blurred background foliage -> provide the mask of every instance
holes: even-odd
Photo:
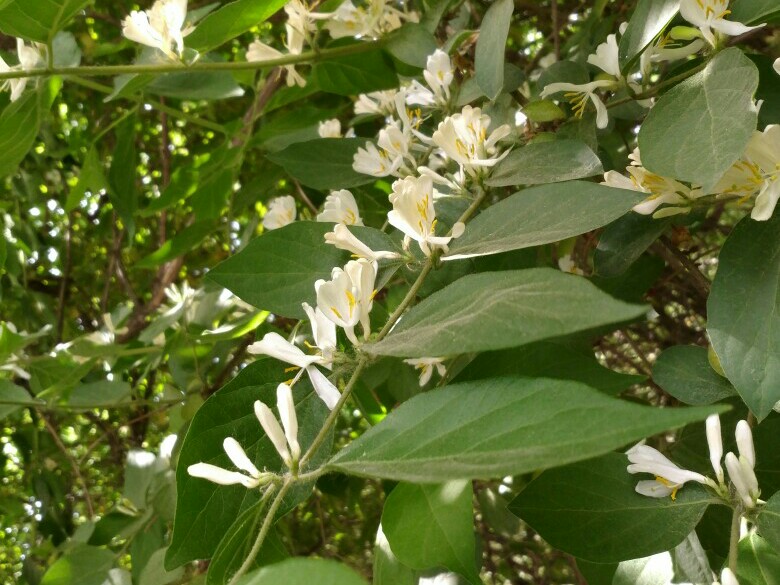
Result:
[[[0,583],[100,583],[109,567],[125,567],[141,585],[203,580],[205,563],[168,573],[161,567],[176,502],[170,461],[176,457],[176,444],[199,405],[247,363],[246,347],[268,330],[290,331],[292,324],[247,305],[204,278],[209,270],[260,233],[265,202],[278,195],[295,194],[305,215],[322,202],[323,194],[299,184],[265,156],[293,143],[316,138],[319,121],[351,115],[352,99],[319,88],[316,75],[305,89],[284,87],[276,70],[265,72],[171,74],[155,79],[68,78],[59,88],[56,80],[37,82],[56,92],[49,114],[42,116],[34,146],[16,171],[0,181],[0,389],[9,382],[26,390],[21,397],[6,387],[0,410]],[[616,297],[650,302],[657,318],[566,351],[634,377],[623,394],[660,405],[675,401],[651,379],[654,359],[668,345],[705,345],[706,291],[690,271],[713,269],[716,254],[739,214],[720,206],[706,216],[694,214],[676,222],[629,271],[616,278],[594,277],[594,281]],[[319,482],[314,497],[279,524],[279,537],[290,554],[340,558],[368,576],[385,485],[374,481],[328,475]],[[544,59],[565,55],[581,61],[634,10],[635,1],[516,0],[507,56],[520,86]],[[529,478],[508,478],[502,483],[479,483],[475,492],[483,563],[496,583],[563,583],[583,580],[570,558],[551,549],[506,510],[506,502]],[[134,60],[138,47],[121,37],[121,20],[139,4],[128,0],[97,0],[72,19],[57,58],[85,64],[126,64]],[[462,78],[471,76],[476,28],[489,2],[443,1],[446,16],[437,34],[441,42],[461,31],[455,61]],[[366,379],[375,392],[359,391],[360,408],[374,418],[418,390],[415,371],[392,363],[403,374],[390,376],[388,367],[375,367]],[[598,238],[588,234],[563,244],[497,258],[507,266],[549,265],[567,253],[589,274]],[[598,139],[605,170],[624,167],[635,135],[635,114],[628,113]],[[278,46],[285,19],[281,13],[209,54],[208,59],[237,60],[256,37]],[[367,220],[384,216],[388,184],[381,181],[357,189]],[[83,580],[56,581],[56,560],[65,549],[85,555]],[[770,27],[744,41],[760,52],[778,52],[780,35]],[[358,411],[344,416],[338,429],[344,439],[368,424]],[[358,136],[374,136],[382,121],[366,117],[353,123]],[[540,347],[534,362],[539,369],[562,349]],[[527,132],[559,129],[562,121],[538,119]],[[0,35],[0,55],[9,56],[15,48],[14,37]],[[206,0],[192,0],[190,14],[215,8]],[[516,90],[512,98],[524,106],[529,98]],[[418,71],[396,61],[400,74]],[[8,94],[0,93],[0,111],[8,105]]]

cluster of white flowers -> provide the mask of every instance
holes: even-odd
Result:
[[[724,19],[730,12],[728,8],[729,0],[681,0],[679,14],[696,28],[677,27],[668,35],[662,36],[643,52],[636,71],[625,75],[620,66],[617,35],[612,34],[588,57],[587,62],[602,70],[597,79],[586,84],[577,84],[562,82],[550,83],[543,88],[540,97],[545,98],[563,92],[565,98],[571,102],[576,116],[581,117],[590,101],[596,110],[596,124],[599,129],[607,128],[609,118],[606,106],[597,92],[601,91],[614,92],[624,88],[633,93],[641,92],[642,86],[638,81],[645,82],[650,78],[652,62],[683,60],[708,46],[715,47],[719,42],[718,35],[735,36],[763,26],[763,24],[751,27]],[[638,100],[639,105],[650,107],[653,100]],[[623,23],[619,28],[621,35],[625,30],[628,23]],[[678,44],[678,40],[692,41],[684,45]],[[676,29],[683,29],[678,34]]]
[[[674,500],[678,491],[686,483],[692,481],[706,486],[714,490],[719,496],[728,498],[733,493],[738,504],[747,510],[754,508],[759,501],[760,491],[754,470],[756,458],[752,434],[749,424],[744,419],[738,422],[735,433],[738,455],[731,452],[727,453],[724,460],[720,420],[718,415],[712,415],[706,419],[706,433],[709,450],[709,457],[716,479],[711,478],[690,470],[682,469],[654,448],[641,444],[632,447],[627,453],[630,464],[627,469],[629,473],[647,473],[655,476],[654,480],[641,480],[636,487],[636,491],[643,495],[658,498],[670,496]],[[722,461],[724,462],[733,490],[726,484]]]
[[[614,171],[605,172],[603,184],[615,187],[647,193],[648,197],[634,208],[635,212],[658,218],[688,213],[702,197],[709,196],[717,200],[736,198],[739,203],[752,203],[751,217],[756,221],[765,221],[771,218],[780,197],[780,125],[769,125],[763,131],[754,131],[742,157],[733,165],[710,191],[706,192],[698,185],[686,185],[674,179],[660,176],[647,170],[642,165],[638,148],[629,156],[631,163],[626,169],[628,177]]]

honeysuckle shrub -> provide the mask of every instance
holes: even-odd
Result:
[[[78,0],[0,0],[0,177],[3,191],[0,242],[0,469],[0,581],[36,585],[291,584],[390,585],[523,583],[769,585],[780,576],[780,147],[780,4],[764,0],[515,1],[411,0],[272,0],[117,2]]]

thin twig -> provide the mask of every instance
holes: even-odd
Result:
[[[685,254],[665,237],[662,237],[652,245],[651,250],[672,266],[687,273],[691,278],[691,284],[701,296],[704,300],[708,298],[711,286],[710,282],[701,272],[694,262]]]

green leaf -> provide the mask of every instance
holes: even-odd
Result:
[[[32,91],[27,91],[16,101],[8,105],[0,115],[0,151],[3,155],[0,159],[0,179],[17,172],[19,165],[32,147],[37,136],[40,123],[40,119],[38,95]],[[3,17],[0,13],[0,22]]]
[[[780,7],[775,0],[734,0],[729,7],[732,13],[728,16],[728,20],[739,22],[746,24],[760,24],[765,22],[771,17],[776,17],[778,12],[780,12]]]
[[[207,15],[196,28],[185,40],[186,46],[202,53],[210,50],[236,37],[263,22],[283,7],[287,0],[266,0],[262,2],[255,0],[237,0]]]
[[[345,565],[332,560],[312,558],[292,558],[259,570],[241,579],[236,585],[368,585],[365,581],[351,569]]]
[[[630,63],[635,61],[644,50],[665,28],[678,12],[680,0],[640,0],[637,5],[628,24],[627,28],[619,40],[619,60],[621,68],[625,71]]]
[[[780,585],[780,556],[769,545],[765,540],[756,534],[751,534],[739,542],[736,575],[740,585]]]
[[[541,123],[565,119],[567,114],[556,104],[551,100],[546,99],[544,100],[537,100],[529,103],[523,107],[523,112],[532,122]]]
[[[483,273],[466,276],[425,299],[407,313],[384,340],[365,346],[364,350],[372,354],[405,357],[448,356],[464,353],[515,347],[541,340],[635,319],[643,315],[647,310],[645,306],[628,304],[608,296],[585,279],[548,268]]]
[[[27,0],[12,0],[0,9],[0,30],[5,34],[39,42],[46,43],[74,17],[82,8],[91,3],[91,0],[38,0],[34,2]]]
[[[216,226],[215,222],[210,220],[196,222],[177,233],[154,252],[138,261],[135,265],[136,268],[153,268],[189,252],[204,240],[209,234],[213,233]]]
[[[377,535],[373,553],[373,577],[372,581],[373,585],[418,585],[419,581],[419,576],[418,572],[402,564],[396,557],[391,549],[388,541],[380,524]]]
[[[99,406],[107,407],[112,406],[129,398],[132,390],[130,385],[126,382],[119,380],[100,380],[75,387],[72,391],[68,400],[68,404],[73,407],[79,407],[87,409]]]
[[[277,452],[263,432],[254,414],[253,405],[257,399],[271,406],[276,405],[276,386],[288,377],[284,371],[284,365],[274,360],[261,360],[246,367],[229,383],[214,394],[199,408],[189,427],[180,452],[176,473],[177,502],[172,539],[166,558],[166,568],[171,569],[193,560],[211,557],[239,515],[256,504],[260,496],[260,490],[248,490],[242,486],[220,486],[203,479],[190,477],[187,472],[188,466],[198,462],[206,462],[225,468],[234,469],[221,446],[224,438],[230,436],[236,439],[259,469],[267,468],[272,471],[280,471],[283,465]],[[308,381],[303,380],[296,384],[294,391],[299,427],[299,441],[304,451],[321,428],[328,411],[323,402],[314,394]],[[280,513],[285,513],[308,496],[313,486],[309,481],[295,487],[287,496]],[[330,443],[326,442],[310,463],[314,466],[330,453]]]
[[[349,188],[374,182],[377,178],[355,172],[352,167],[354,156],[358,149],[365,145],[366,140],[358,138],[321,138],[314,140],[292,144],[283,150],[268,155],[268,159],[282,166],[291,175],[305,185],[320,190]]]
[[[717,374],[709,364],[706,348],[695,346],[673,346],[663,351],[656,361],[653,367],[653,380],[665,391],[684,403],[694,405],[701,405],[712,404],[735,394],[735,390],[728,380]]]
[[[614,563],[603,564],[590,562],[582,559],[576,559],[577,567],[586,581],[587,585],[614,585],[613,580],[620,564]],[[636,585],[636,582],[630,582],[630,585]]]
[[[523,376],[533,378],[542,377],[580,382],[608,394],[615,395],[626,389],[633,384],[643,381],[645,377],[620,373],[601,366],[592,352],[580,351],[559,343],[543,341],[526,345],[521,348],[483,353],[477,356],[457,377],[457,381],[469,381],[500,376]]]
[[[758,529],[761,536],[773,547],[775,551],[780,553],[780,492],[776,492],[766,503],[759,513],[757,521]]]
[[[491,186],[531,185],[562,182],[601,174],[603,170],[600,160],[588,146],[577,140],[564,139],[544,142],[538,142],[516,149],[496,165],[487,182]]]
[[[179,581],[184,576],[184,568],[178,568],[171,571],[167,571],[164,566],[164,560],[167,548],[161,548],[153,553],[141,571],[138,585],[167,585],[175,581]]]
[[[649,216],[633,213],[629,213],[608,225],[601,234],[597,248],[594,254],[594,266],[597,274],[606,277],[613,277],[624,273],[668,227],[672,223],[672,218],[654,219]]]
[[[7,380],[0,379],[0,420],[19,410],[25,405],[33,406],[40,405],[45,405],[45,401],[36,398],[30,395],[30,393],[23,388]]]
[[[210,271],[208,277],[231,291],[245,301],[261,309],[270,311],[275,314],[293,318],[306,318],[300,304],[305,301],[313,305],[316,301],[314,282],[318,279],[328,279],[333,267],[342,265],[348,261],[349,253],[324,244],[324,234],[334,228],[330,223],[301,221],[293,223],[276,230],[269,231],[251,241],[245,248]],[[351,231],[360,239],[375,249],[392,250],[393,244],[389,237],[375,229],[351,226]]]
[[[82,545],[71,550],[61,557],[52,565],[48,569],[41,580],[39,585],[103,585],[109,571],[113,565],[115,556],[113,552],[107,549],[92,546]]]
[[[491,206],[470,222],[463,236],[453,241],[450,250],[444,259],[493,254],[555,242],[593,230],[618,218],[630,210],[642,197],[634,192],[581,181],[575,181],[535,187],[521,191]]]
[[[265,502],[259,502],[254,506],[244,511],[235,521],[217,548],[209,565],[206,581],[206,585],[227,585],[231,577],[246,559],[257,536],[260,524],[264,516]],[[289,555],[276,531],[272,530],[266,538],[250,570],[285,560]]]
[[[398,78],[388,56],[378,49],[373,51],[362,52],[358,54],[347,55],[319,62],[314,67],[311,74],[313,83],[322,91],[339,95],[347,96],[381,90],[392,89],[398,87]]]
[[[452,481],[442,484],[432,484],[422,485],[403,483],[396,486],[387,498],[382,515],[382,527],[393,553],[404,565],[420,570],[441,567],[460,574],[475,583],[479,583],[478,571],[475,563],[476,555],[472,499],[473,495],[471,481]]]
[[[634,492],[637,481],[648,478],[629,474],[626,469],[629,460],[623,453],[611,453],[602,457],[547,471],[533,481],[510,504],[509,508],[543,537],[552,546],[575,556],[592,562],[607,563],[638,558],[669,550],[681,542],[693,531],[709,504],[715,501],[703,487],[693,483],[686,484],[678,493],[676,499],[647,497]]]
[[[757,222],[748,217],[739,222],[723,246],[719,256],[719,266],[708,300],[708,333],[713,347],[727,376],[747,405],[761,421],[780,399],[780,314],[777,309],[780,304],[780,214],[776,214],[766,222]]]
[[[545,469],[594,457],[650,435],[703,419],[714,412],[724,411],[723,407],[710,407],[662,409],[647,407],[608,397],[579,383],[551,379],[496,378],[454,385],[413,397],[333,457],[326,468],[351,474],[415,482],[440,482],[453,479],[480,478],[497,478]]]
[[[489,99],[495,100],[501,91],[504,81],[504,70],[505,50],[514,4],[513,0],[497,0],[490,5],[483,18],[475,54],[475,74],[479,87]]]
[[[244,95],[244,90],[240,87],[231,72],[197,72],[173,73],[157,76],[151,83],[146,86],[146,92],[153,94],[176,99],[197,100],[221,100],[234,97],[240,97]]]
[[[427,63],[427,57],[437,49],[436,38],[422,25],[417,23],[409,22],[387,37],[385,47],[387,51],[401,62],[420,68],[425,68]]]
[[[756,127],[757,111],[753,104],[753,97],[758,85],[758,73],[754,64],[738,48],[734,47],[720,52],[709,62],[704,70],[681,82],[659,98],[642,125],[638,137],[643,163],[647,169],[662,176],[670,177],[700,185],[707,193],[735,161],[742,156],[747,143]]]
[[[112,154],[112,160],[108,175],[108,181],[111,188],[109,192],[109,198],[117,213],[132,236],[134,232],[134,215],[138,205],[138,191],[136,187],[136,175],[137,155],[135,143],[136,135],[136,115],[127,117],[117,128],[116,135],[116,142]]]

